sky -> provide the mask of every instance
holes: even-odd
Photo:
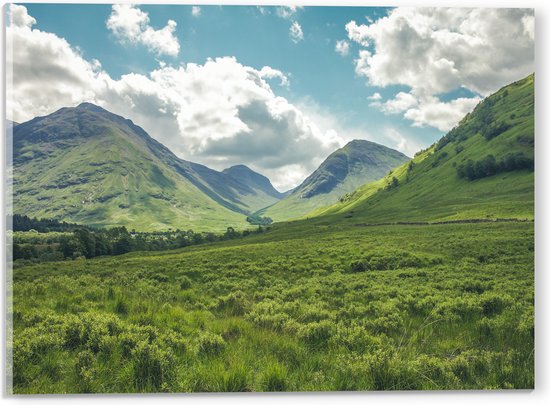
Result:
[[[269,177],[277,189],[284,191],[298,185],[333,151],[353,139],[367,139],[398,150],[410,156],[439,139],[484,97],[534,71],[534,14],[532,9],[508,9],[256,6],[89,4],[18,4],[7,7],[6,48],[7,83],[6,118],[21,122],[87,101],[95,103],[115,113],[131,119],[180,157],[220,170],[235,164],[244,164]]]

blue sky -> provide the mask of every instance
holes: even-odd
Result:
[[[373,140],[411,155],[436,141],[484,96],[534,69],[534,35],[530,43],[529,9],[514,13],[497,12],[485,15],[455,9],[459,20],[484,21],[488,29],[478,34],[498,52],[499,38],[491,32],[491,24],[509,24],[517,30],[501,41],[517,43],[517,53],[501,62],[501,71],[490,60],[500,55],[482,55],[479,49],[464,49],[462,54],[445,50],[477,33],[461,32],[461,26],[439,26],[439,14],[420,9],[405,10],[374,7],[308,7],[202,6],[193,13],[190,5],[142,5],[119,11],[115,29],[107,23],[116,12],[112,5],[24,4],[24,9],[17,9],[17,23],[12,22],[15,47],[39,41],[41,32],[54,34],[65,57],[84,67],[67,73],[78,78],[78,89],[48,100],[36,100],[19,112],[14,108],[13,119],[24,120],[30,112],[45,113],[58,107],[60,102],[94,101],[131,118],[182,157],[221,169],[230,164],[243,163],[270,176],[280,189],[295,186],[335,148],[354,138]],[[207,74],[219,75],[219,84],[243,76],[240,70],[251,70],[269,85],[266,94],[262,86],[241,92],[239,82],[221,92],[224,98],[243,97],[241,104],[219,105],[218,111],[227,108],[228,114],[215,119],[233,130],[218,136],[205,135],[204,131],[189,135],[202,113],[192,108],[208,100],[200,91],[174,104],[174,95],[183,81],[190,90],[209,84]],[[277,131],[294,131],[291,135],[309,140],[294,147],[273,146],[282,156],[265,152],[258,155],[259,146],[246,151],[247,145],[264,140],[267,145],[272,144]],[[25,89],[24,83],[58,81],[62,78],[16,76],[34,61],[24,53],[14,55],[14,85]],[[170,24],[172,28],[166,39],[180,51],[164,49],[153,37]],[[150,111],[138,111],[152,105],[167,116],[175,116],[174,122],[152,120]],[[266,116],[262,108],[270,110],[266,122],[247,121],[240,118]],[[129,19],[134,11],[148,19],[139,26]],[[273,77],[260,72],[265,65],[278,72]],[[487,77],[479,77],[469,64],[477,64]],[[429,33],[420,23],[428,18],[433,22]],[[225,69],[235,71],[235,77],[221,79]],[[212,131],[222,127],[207,122],[200,124]],[[43,54],[43,64],[52,63],[55,56]],[[345,52],[336,52],[337,41],[344,41]],[[192,73],[189,67],[195,63],[203,73]],[[246,110],[257,103],[266,105],[252,112]],[[310,149],[311,153],[292,153],[295,148]],[[121,100],[127,100],[133,108],[122,109]],[[153,79],[151,73],[160,69],[162,78]],[[282,97],[284,114],[275,110]],[[154,94],[148,90],[148,80],[157,87]],[[300,28],[296,38],[290,34],[294,25]],[[177,78],[169,68],[184,69]],[[217,58],[233,57],[228,65]],[[93,60],[99,61],[101,68],[93,67]],[[282,115],[289,122],[281,126]],[[24,96],[14,90],[15,98]],[[440,21],[454,20],[447,16]],[[450,36],[456,32],[464,37]],[[225,144],[227,153],[220,152]],[[128,29],[138,30],[130,35]],[[236,139],[246,140],[238,145]],[[207,70],[207,62],[214,59]]]

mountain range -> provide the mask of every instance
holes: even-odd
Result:
[[[14,212],[40,217],[60,219],[93,225],[123,225],[149,230],[183,227],[206,230],[219,230],[231,226],[246,226],[245,215],[278,200],[278,194],[265,177],[250,175],[240,178],[243,168],[233,168],[221,173],[202,165],[180,159],[131,121],[89,103],[85,103],[73,108],[63,108],[45,117],[38,117],[15,127],[13,134],[13,178]]]
[[[307,200],[334,202],[320,197],[329,195],[335,200],[339,195],[373,179],[373,172],[379,177],[406,158],[398,152],[370,142],[356,140],[333,154],[301,185],[289,195],[281,193],[274,188],[268,178],[243,165],[232,166],[220,172],[199,164],[180,159],[131,121],[90,103],[84,103],[74,108],[63,108],[45,117],[38,117],[13,127],[13,204],[15,213],[99,226],[121,225],[142,230],[159,230],[173,228],[220,231],[229,226],[242,227],[247,226],[246,217],[281,200],[307,193]],[[298,215],[317,207],[319,204],[301,207]],[[393,160],[386,159],[386,155],[399,157]]]
[[[513,218],[532,219],[534,208],[534,74],[501,89],[485,99],[454,128],[437,142],[411,159],[392,149],[365,140],[354,140],[334,152],[299,186],[287,193],[281,193],[274,188],[268,178],[243,165],[232,166],[220,172],[199,164],[180,159],[131,121],[87,102],[73,108],[63,108],[45,117],[38,117],[21,124],[8,123],[8,129],[13,128],[13,212],[25,215],[102,226],[124,226],[141,230],[190,229],[205,231],[220,231],[230,227],[248,227],[247,217],[271,217],[275,222],[298,218],[318,218],[323,221],[344,218],[366,223],[397,221]]]

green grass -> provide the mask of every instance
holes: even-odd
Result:
[[[269,232],[242,240],[229,241],[161,253],[132,253],[124,256],[33,265],[14,269],[14,393],[137,392],[446,389],[532,388],[534,383],[533,264],[533,223],[498,223],[363,227],[336,223],[329,225],[307,221],[276,226]]]

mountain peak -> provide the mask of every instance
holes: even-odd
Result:
[[[83,102],[74,108],[77,110],[82,110],[98,112],[104,112],[108,113],[108,111],[101,107],[97,105],[90,102]]]
[[[223,170],[225,172],[229,172],[238,170],[240,171],[244,171],[255,172],[247,166],[243,164],[238,164],[236,165],[230,166],[230,167]]]
[[[356,139],[348,142],[345,146],[334,151],[326,159],[316,170],[288,195],[282,200],[265,210],[262,214],[270,217],[277,221],[299,217],[306,214],[316,208],[335,203],[344,194],[353,191],[358,187],[364,184],[381,178],[394,168],[409,160],[409,158],[400,152],[376,143],[366,140]]]
[[[261,174],[256,172],[244,164],[239,164],[230,167],[223,170],[223,173],[239,181],[244,183],[253,188],[261,190],[267,194],[278,199],[282,198],[283,195],[275,189],[268,178]]]

